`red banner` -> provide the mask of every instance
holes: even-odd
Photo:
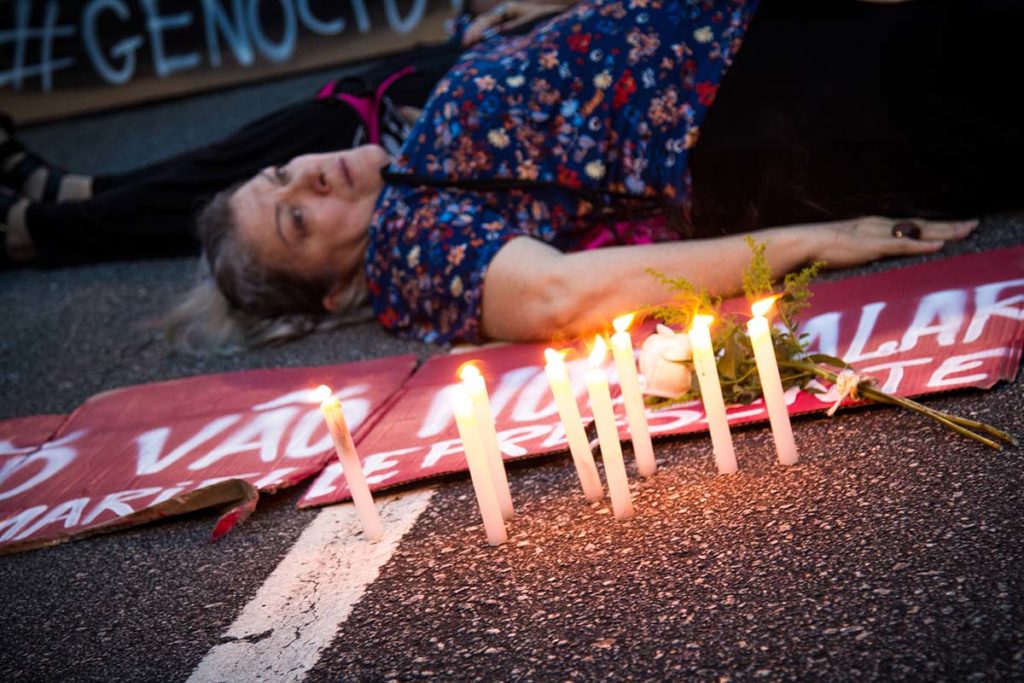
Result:
[[[253,510],[259,493],[289,486],[321,471],[299,505],[319,505],[346,499],[347,489],[310,387],[330,383],[342,399],[371,487],[377,490],[466,468],[451,412],[450,388],[462,363],[474,360],[487,378],[504,456],[510,460],[566,449],[564,433],[543,372],[543,345],[514,345],[482,349],[472,354],[434,357],[409,379],[416,360],[410,356],[319,368],[253,371],[195,378],[114,391],[93,398],[68,418],[47,416],[0,422],[0,553],[48,544],[69,536],[115,528],[216,505],[230,506],[214,533],[222,534]],[[908,396],[968,387],[986,388],[1016,375],[1024,339],[1024,246],[817,285],[813,305],[802,317],[814,349],[844,357],[861,371],[875,376],[884,390]],[[648,414],[654,436],[705,430],[702,406],[695,403]],[[835,402],[832,396],[790,391],[791,413],[821,410]],[[590,415],[582,379],[585,361],[578,352],[567,360],[585,421]],[[762,405],[731,406],[730,419],[737,423],[766,419]],[[628,437],[620,403],[616,403],[623,435]],[[614,366],[609,359],[607,367],[616,392]],[[644,338],[639,330],[634,337],[637,347]]]
[[[214,535],[222,534],[254,508],[258,491],[271,491],[296,484],[320,471],[333,456],[333,446],[311,389],[322,383],[332,386],[344,405],[346,418],[357,436],[371,426],[388,400],[409,376],[417,361],[412,355],[337,366],[253,371],[200,377],[116,390],[92,398],[76,411],[41,448],[0,454],[0,549],[8,551],[43,545],[85,532],[137,523],[219,504],[235,506],[219,523]]]
[[[385,416],[357,443],[368,484],[374,490],[467,469],[452,412],[452,387],[462,363],[473,360],[487,380],[492,408],[498,420],[502,449],[507,459],[567,449],[565,436],[543,372],[543,345],[507,345],[484,349],[473,353],[435,357],[428,360],[399,392]],[[340,464],[332,463],[325,468],[300,503],[300,507],[325,504],[347,498],[348,494]],[[578,392],[585,394],[582,361],[570,361],[568,365]]]
[[[0,456],[5,456],[16,453],[24,454],[35,450],[52,437],[68,417],[65,415],[40,415],[4,420],[0,421]],[[1,471],[0,472],[0,483],[5,479]]]
[[[968,387],[985,388],[1015,377],[1024,341],[1024,246],[942,260],[873,275],[815,285],[812,307],[803,313],[801,328],[809,334],[812,350],[843,357],[859,371],[874,376],[883,390],[906,397]],[[543,368],[543,345],[494,347],[462,356],[432,358],[400,392],[379,425],[358,444],[371,488],[378,489],[465,469],[465,462],[451,414],[450,388],[462,363],[476,359],[488,382],[502,450],[507,460],[567,449],[564,436]],[[652,436],[697,432],[707,428],[703,409],[698,401],[647,414]],[[348,494],[340,467],[332,463],[314,482],[299,506],[321,505],[343,500]],[[824,410],[836,401],[832,393],[819,395],[791,390],[787,395],[791,414]],[[768,419],[761,401],[728,409],[731,422],[738,424]],[[590,409],[581,377],[583,360],[577,354],[569,364],[585,421]],[[622,436],[629,438],[621,401],[615,401]],[[633,344],[640,345],[644,336],[637,332]],[[615,381],[614,365],[608,364],[609,376]],[[747,304],[737,301],[730,303],[734,310]]]

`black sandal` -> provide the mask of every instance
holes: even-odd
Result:
[[[14,123],[8,115],[0,113],[0,129],[6,133],[7,139],[0,144],[0,165],[16,154],[23,154],[22,158],[10,169],[0,168],[0,184],[16,192],[22,192],[27,179],[40,168],[45,168],[47,175],[40,203],[55,203],[58,199],[62,181],[67,173],[64,169],[51,165],[39,156],[26,149],[24,145],[17,139]]]

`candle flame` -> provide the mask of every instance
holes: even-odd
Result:
[[[628,313],[613,320],[613,326],[617,333],[625,332],[630,326],[635,316],[633,313]]]
[[[458,373],[457,373],[460,379],[464,381],[471,378],[479,377],[482,374],[473,362],[468,362],[459,367]]]
[[[590,366],[595,368],[601,365],[606,355],[606,345],[602,336],[598,335],[595,338],[594,346],[589,357]]]
[[[320,385],[313,391],[313,395],[315,400],[322,403],[331,397],[333,393],[330,387],[326,385]]]
[[[714,322],[715,318],[713,315],[698,314],[694,315],[693,322],[693,326],[697,326],[708,327]]]
[[[565,354],[565,350],[557,351],[551,348],[547,348],[544,353],[546,362],[551,363],[556,363],[564,360]]]
[[[755,302],[751,305],[751,309],[754,316],[763,317],[769,312],[774,303],[781,295],[774,295]]]

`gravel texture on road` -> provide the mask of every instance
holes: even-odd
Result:
[[[704,436],[656,444],[661,469],[653,479],[638,481],[631,467],[637,517],[616,522],[608,506],[583,501],[572,466],[564,458],[514,472],[510,480],[519,511],[510,525],[510,544],[496,549],[484,544],[468,482],[447,487],[350,619],[315,671],[313,680],[663,680],[695,677],[708,680],[1019,679],[1024,673],[1024,629],[1020,564],[1024,547],[1024,525],[1018,512],[1023,473],[1018,452],[999,453],[962,441],[914,416],[891,410],[863,410],[795,424],[803,460],[791,469],[776,465],[770,431],[754,427],[735,434],[740,473],[716,477]],[[999,389],[989,397],[1004,408],[984,409],[977,393],[942,399],[940,407],[990,419],[1021,434],[1024,392],[1018,384]]]

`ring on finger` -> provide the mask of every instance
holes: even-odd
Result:
[[[891,235],[896,238],[903,238],[916,240],[920,239],[922,233],[921,228],[916,222],[910,221],[899,221],[892,226]]]

